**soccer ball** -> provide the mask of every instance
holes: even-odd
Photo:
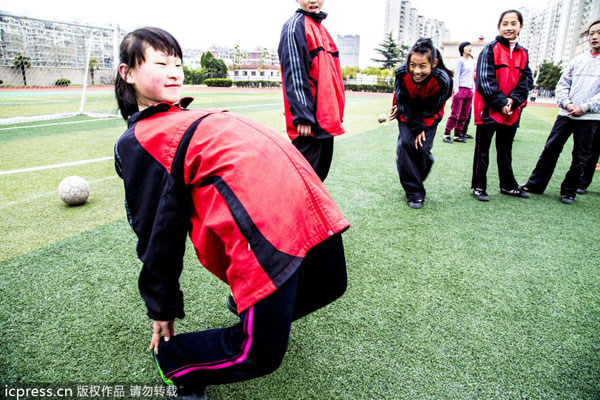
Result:
[[[378,122],[381,124],[385,123],[387,120],[387,116],[384,114],[379,114],[377,118]]]
[[[62,201],[71,206],[74,205],[79,205],[86,202],[90,193],[90,188],[88,182],[84,178],[77,176],[70,176],[61,181],[58,188],[58,193]]]

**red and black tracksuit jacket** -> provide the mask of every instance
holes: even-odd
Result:
[[[322,12],[318,14],[305,12],[299,8],[294,16],[285,23],[282,30],[278,51],[281,66],[283,85],[287,132],[292,141],[298,136],[297,124],[312,125],[313,137],[328,137],[340,135],[345,132],[342,125],[345,101],[345,96],[339,58],[339,51],[333,40],[321,22],[328,15]]]
[[[478,58],[476,73],[476,91],[474,97],[474,116],[476,125],[498,123],[504,125],[518,127],[522,110],[526,105],[529,91],[533,84],[532,74],[528,61],[528,51],[517,43],[511,53],[509,40],[497,35],[495,40],[485,46]],[[500,111],[506,105],[508,96],[513,99],[512,114],[507,116]]]
[[[430,75],[422,82],[416,83],[407,69],[406,63],[395,70],[395,92],[393,102],[398,108],[398,119],[406,124],[415,137],[433,124],[438,123],[443,118],[445,102],[451,97],[453,83],[447,72],[439,68],[434,68]]]
[[[124,180],[126,208],[129,221],[138,238],[137,251],[143,265],[139,280],[139,288],[151,318],[155,320],[168,320],[184,317],[183,297],[179,284],[186,239],[188,232],[200,263],[207,269],[230,286],[240,313],[277,290],[297,269],[308,250],[335,234],[347,229],[349,225],[317,176],[301,154],[284,138],[270,129],[244,117],[222,110],[184,110],[191,100],[187,98],[175,106],[162,102],[131,116],[128,122],[128,128],[115,144],[115,164],[117,172]]]

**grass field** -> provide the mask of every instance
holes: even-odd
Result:
[[[408,209],[395,167],[396,125],[377,125],[376,115],[388,112],[391,98],[348,94],[345,123],[348,133],[337,139],[332,170],[325,184],[353,227],[344,235],[350,286],[342,299],[294,324],[286,359],[275,373],[252,381],[208,388],[208,399],[600,399],[600,176],[596,176],[587,195],[578,196],[571,207],[559,202],[559,185],[569,165],[571,141],[567,144],[546,194],[525,200],[499,195],[494,155],[487,178],[490,203],[477,202],[469,192],[474,143],[444,145],[440,127],[433,150],[436,162],[425,184],[428,192],[423,210]],[[147,352],[151,326],[136,287],[140,264],[135,253],[136,238],[126,222],[122,186],[111,161],[113,145],[126,126],[122,120],[77,118],[0,126],[0,398],[6,395],[5,388],[39,384],[62,386],[102,384],[161,385]],[[227,287],[199,266],[189,246],[181,281],[186,300],[186,319],[176,322],[176,333],[232,325],[236,319],[225,309]],[[184,93],[196,97],[193,107],[223,107],[258,120],[283,134],[284,121],[281,94],[277,91],[193,90]],[[555,108],[528,107],[514,145],[513,166],[518,182],[524,183],[535,164],[556,115]],[[71,208],[62,204],[55,192],[59,182],[70,174],[87,178],[93,192],[87,205]],[[83,160],[96,160],[85,164],[33,170],[27,169]],[[26,93],[34,99],[46,94]],[[99,101],[109,102],[106,92]],[[9,93],[18,100],[19,92]]]

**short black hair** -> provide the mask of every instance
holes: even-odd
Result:
[[[522,27],[523,25],[523,17],[521,12],[517,10],[512,9],[510,10],[504,11],[500,16],[498,23],[498,28],[499,28],[503,19],[505,15],[511,13],[515,13]]]
[[[595,21],[590,24],[588,28],[587,33],[589,36],[589,33],[592,27],[593,26],[597,24],[600,24],[600,19],[599,19]]]
[[[120,63],[126,64],[128,68],[133,68],[145,61],[144,56],[144,52],[148,46],[172,56],[183,58],[182,50],[176,39],[169,33],[159,28],[153,27],[146,27],[138,29],[127,34],[123,39],[120,46]],[[118,73],[115,82],[115,93],[118,105],[122,115],[125,120],[130,116],[139,111],[135,91],[132,85],[128,84]]]

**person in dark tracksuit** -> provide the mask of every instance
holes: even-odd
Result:
[[[115,169],[124,182],[126,210],[129,222],[138,238],[137,253],[143,264],[138,284],[149,317],[153,320],[150,347],[157,368],[168,389],[177,388],[177,399],[205,399],[205,386],[240,381],[268,374],[278,368],[286,351],[292,322],[339,298],[346,289],[346,265],[341,235],[349,225],[309,163],[288,141],[272,130],[249,119],[223,110],[187,110],[190,98],[178,99],[183,79],[181,47],[171,35],[157,28],[141,28],[126,35],[121,44],[119,68],[115,88],[118,105],[129,126],[115,144]],[[174,321],[185,316],[183,296],[179,283],[188,234],[201,265],[229,286],[236,304],[239,321],[233,326],[174,335]]]
[[[563,73],[556,87],[556,98],[560,111],[536,165],[529,179],[522,189],[532,193],[543,193],[549,182],[563,148],[569,137],[573,135],[572,163],[560,187],[561,203],[572,204],[577,193],[584,193],[591,181],[598,158],[598,140],[600,120],[600,19],[592,24],[588,30],[588,39],[591,50],[573,59]]]
[[[326,179],[332,162],[334,142],[334,137],[346,132],[342,126],[345,101],[345,95],[341,71],[338,48],[321,22],[328,16],[321,10],[324,0],[296,0],[301,8],[283,25],[278,51],[282,74],[287,133],[293,144],[306,158],[322,181]]]
[[[408,206],[412,208],[422,208],[426,192],[423,183],[430,171],[434,161],[431,151],[437,127],[443,116],[445,103],[451,95],[452,87],[452,73],[445,66],[440,53],[434,46],[431,39],[419,39],[409,51],[406,63],[395,70],[395,91],[390,119],[397,119],[399,130],[396,164],[401,184],[406,193]]]
[[[487,172],[489,161],[489,151],[492,139],[495,133],[500,193],[525,198],[529,197],[527,193],[521,190],[515,179],[512,167],[512,147],[521,116],[522,110],[525,106],[532,83],[532,73],[529,67],[527,50],[517,44],[518,34],[523,25],[523,17],[518,10],[509,10],[502,13],[498,25],[500,35],[494,40],[486,45],[479,55],[476,70],[476,88],[473,114],[477,128],[474,155],[472,182],[473,196],[480,201],[490,201],[487,192]]]

